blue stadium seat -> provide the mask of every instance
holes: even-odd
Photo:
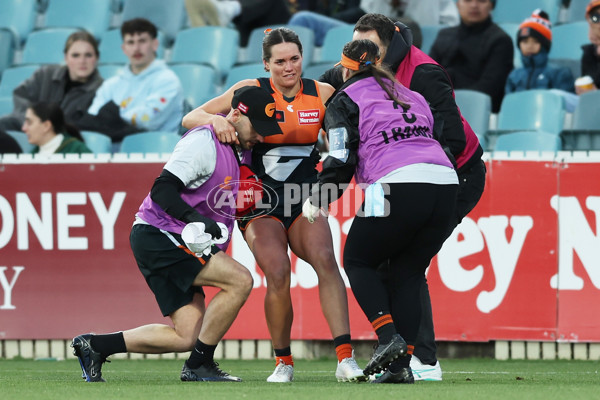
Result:
[[[13,62],[15,50],[15,40],[12,32],[7,29],[0,28],[0,76],[3,71],[11,66]]]
[[[316,80],[326,71],[333,67],[334,64],[330,63],[321,63],[317,64],[313,64],[303,69],[303,77]]]
[[[342,26],[336,27],[328,31],[324,39],[323,46],[321,47],[320,58],[314,60],[314,63],[337,63],[341,58],[343,48],[346,43],[352,40],[353,30],[354,26],[350,24]]]
[[[492,18],[495,23],[513,22],[520,23],[526,18],[530,17],[534,10],[540,8],[548,13],[550,20],[554,25],[557,21],[562,0],[500,0],[502,1],[497,1],[492,13]]]
[[[588,23],[584,21],[579,21],[555,26],[552,30],[553,34],[552,46],[549,55],[550,60],[559,59],[581,61],[582,51],[581,46],[585,44],[589,43],[588,33],[589,29]],[[575,77],[581,74],[579,72]]]
[[[501,27],[511,38],[515,47],[513,61],[514,68],[518,68],[522,67],[521,53],[518,48],[516,41],[516,36],[519,29],[520,23],[512,22],[506,22],[504,23],[498,23],[499,27]]]
[[[579,96],[579,101],[573,114],[572,128],[561,133],[564,143],[565,150],[600,150],[600,114],[598,105],[600,104],[600,91],[597,90],[584,93]]]
[[[246,79],[252,79],[262,77],[269,77],[270,73],[265,71],[263,63],[254,63],[252,64],[248,64],[233,66],[227,75],[223,89],[226,90],[232,86],[239,81]]]
[[[249,37],[245,59],[243,61],[247,63],[255,63],[262,62],[262,42],[265,35],[264,31],[267,27],[272,29],[283,26],[292,30],[297,34],[303,47],[303,65],[305,67],[311,64],[313,60],[314,48],[314,32],[309,28],[301,26],[280,25],[278,26],[266,26],[253,29]]]
[[[24,46],[22,61],[23,64],[39,64],[50,63],[59,64],[64,62],[64,46],[67,39],[71,34],[78,30],[71,28],[50,28],[30,33]]]
[[[24,81],[30,77],[41,65],[29,64],[31,65],[25,65],[12,67],[5,70],[2,75],[2,79],[0,81],[0,96],[12,97],[13,90]]]
[[[100,74],[104,80],[106,80],[120,73],[125,67],[125,65],[121,64],[101,64],[103,65],[98,65],[97,68]]]
[[[424,53],[428,54],[430,49],[438,34],[441,29],[446,27],[442,25],[422,25],[420,27],[422,36],[422,40],[421,49]]]
[[[101,133],[90,131],[80,131],[81,134],[87,147],[95,154],[111,153],[112,142],[111,138],[107,135]]]
[[[35,146],[29,143],[26,135],[24,132],[18,131],[8,130],[7,133],[13,137],[17,141],[23,152],[24,153],[30,153],[33,149]]]
[[[514,132],[505,134],[498,137],[494,147],[494,151],[553,151],[555,152],[561,150],[562,146],[560,136],[554,134],[541,131],[523,131],[521,132]]]
[[[159,30],[163,32],[166,36],[166,40],[171,43],[178,33],[184,26],[187,19],[187,13],[185,9],[184,0],[123,0],[123,10],[121,15],[122,21],[124,21],[135,18],[145,18],[155,24]]]
[[[34,28],[35,24],[37,0],[2,0],[0,3],[0,27],[10,29],[14,35],[17,43],[20,45]]]
[[[570,23],[580,21],[584,21],[586,20],[585,16],[586,8],[589,3],[589,0],[570,0],[569,6],[567,10],[566,23]]]
[[[0,97],[0,116],[4,116],[4,115],[12,113],[13,107],[13,101],[12,97],[5,96],[1,96],[3,97]]]
[[[103,63],[111,64],[124,64],[128,62],[128,59],[121,49],[122,39],[120,29],[112,29],[104,32],[101,36],[99,45],[100,57],[99,63],[105,64]],[[165,36],[161,31],[159,31],[157,37],[159,44],[157,51],[157,58],[164,58]]]
[[[180,79],[184,93],[184,97],[192,108],[198,107],[206,101],[215,96],[216,92],[215,79],[216,81],[216,71],[210,66],[199,64],[174,64],[169,66]]]
[[[239,44],[239,32],[233,28],[210,26],[187,29],[180,31],[177,35],[173,48],[170,62],[175,63],[202,63],[210,65],[217,70],[219,79],[224,78],[237,60]]]
[[[155,131],[126,135],[121,143],[120,152],[127,153],[168,153],[172,152],[176,144],[179,140],[180,136],[171,132]]]
[[[547,90],[528,90],[508,94],[504,97],[498,116],[497,130],[504,131],[539,130],[558,135],[563,128],[565,115],[564,104],[564,99],[560,94]]]
[[[62,27],[68,27],[84,29],[99,39],[102,32],[108,29],[111,21],[111,5],[112,0],[95,0],[91,1],[73,0],[51,0],[48,5],[45,15],[43,27],[49,28]]]
[[[455,90],[455,100],[463,116],[468,122],[480,140],[480,142],[484,139],[489,127],[489,122],[491,114],[491,98],[487,93],[464,89]]]

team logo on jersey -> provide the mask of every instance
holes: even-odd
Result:
[[[279,110],[275,110],[275,116],[278,123],[282,123],[285,122],[285,115],[283,111]]]
[[[320,118],[320,111],[317,109],[313,110],[302,110],[297,112],[298,116],[298,122],[300,125],[309,124],[319,124],[321,123]]]
[[[293,112],[294,112],[293,107],[293,105],[292,104],[288,104],[286,108],[288,110],[286,111]]]

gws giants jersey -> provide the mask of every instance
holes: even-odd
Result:
[[[287,98],[273,86],[270,78],[258,78],[258,85],[270,91],[275,101],[277,118],[284,135],[273,135],[264,138],[264,143],[257,143],[252,150],[252,167],[261,179],[275,189],[289,182],[299,183],[308,182],[316,182],[316,165],[320,159],[316,146],[325,110],[320,94],[318,85],[314,80],[302,79],[302,85],[301,89],[294,98]]]

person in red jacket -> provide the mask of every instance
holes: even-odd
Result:
[[[444,69],[430,57],[412,44],[412,33],[406,25],[393,21],[381,14],[365,14],[355,25],[353,39],[369,39],[379,45],[382,63],[395,72],[396,79],[406,87],[421,94],[443,122],[442,133],[438,139],[446,150],[454,156],[456,162],[459,186],[456,202],[456,211],[455,218],[448,231],[448,235],[476,205],[484,191],[486,169],[482,158],[483,150],[475,133],[461,113],[454,99],[454,92],[450,78]],[[436,354],[435,336],[428,287],[425,282],[421,292],[422,319],[411,363],[415,380],[442,380],[442,372]],[[341,68],[337,67],[325,72],[319,80],[329,83],[338,89],[342,84]],[[389,368],[394,371],[394,363]],[[385,267],[381,271],[385,276]],[[388,380],[393,383],[393,376]]]

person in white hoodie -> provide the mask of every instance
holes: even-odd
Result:
[[[156,59],[156,51],[159,45],[156,26],[146,19],[137,18],[123,22],[121,32],[123,40],[122,49],[130,61],[121,73],[105,81],[98,89],[88,110],[92,123],[84,128],[100,131],[111,136],[114,142],[120,141],[126,134],[138,131],[178,131],[183,115],[184,98],[181,83],[176,75],[163,60]],[[117,111],[121,121],[115,121]]]

